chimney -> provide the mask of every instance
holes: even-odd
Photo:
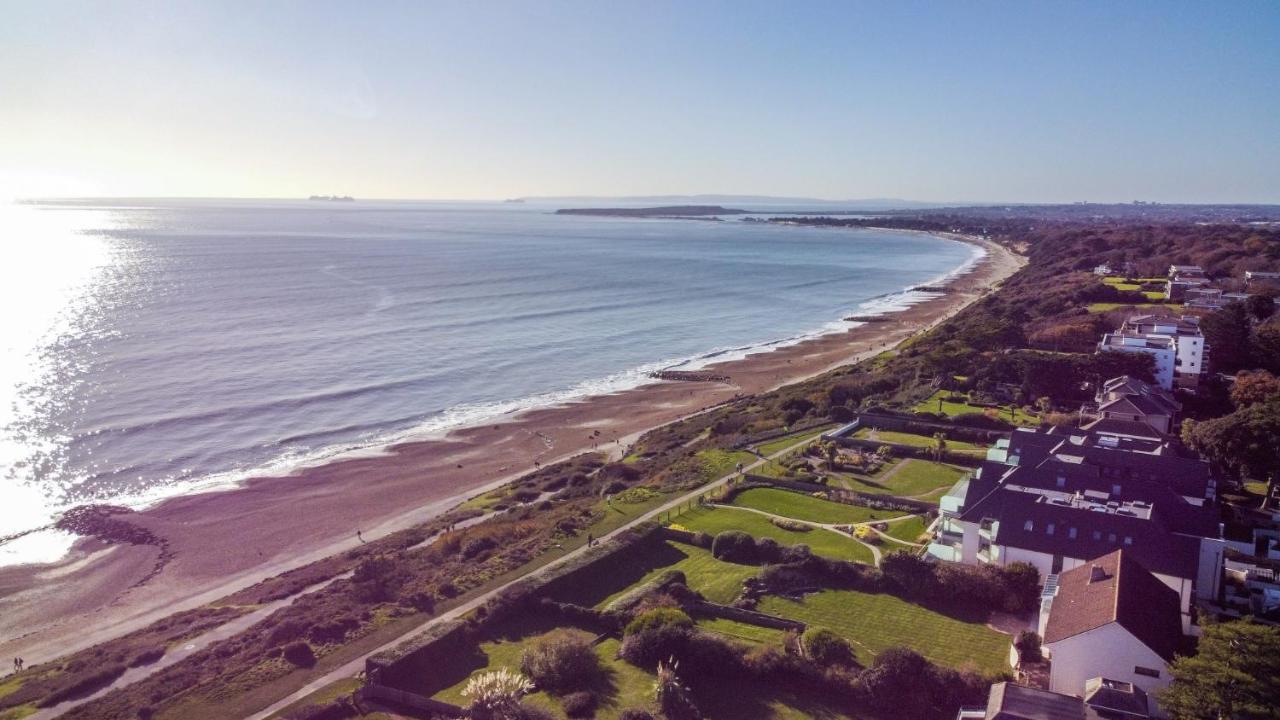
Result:
[[[1100,582],[1107,579],[1107,574],[1104,568],[1098,565],[1091,565],[1090,583]]]

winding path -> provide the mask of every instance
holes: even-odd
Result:
[[[882,520],[872,520],[855,523],[822,523],[803,520],[758,509],[734,505],[715,503],[708,503],[710,507],[756,513],[770,518],[803,524],[818,529],[822,529],[835,533],[844,538],[853,540],[869,549],[873,556],[873,564],[879,566],[882,554],[879,548],[874,544],[866,542],[851,534],[845,533],[837,528],[844,526],[848,526],[852,528],[867,526],[874,532],[891,542],[913,547],[925,547],[915,543],[908,543],[889,536],[874,527],[874,523],[892,523],[906,520],[919,516],[915,513]]]

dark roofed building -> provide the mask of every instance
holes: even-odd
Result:
[[[1147,718],[1147,713],[1137,714],[1125,710],[1119,711],[1104,704],[1095,704],[1084,698],[1016,684],[1008,681],[992,684],[989,692],[987,704],[984,708],[962,709],[956,720],[1108,720],[1124,718]],[[1119,688],[1128,684],[1099,678],[1089,681],[1105,688]],[[1098,695],[1102,702],[1116,702],[1122,699],[1109,695]],[[1136,690],[1145,709],[1146,697],[1141,690]],[[1128,707],[1137,706],[1131,702]]]

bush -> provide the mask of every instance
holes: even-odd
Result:
[[[464,557],[470,559],[478,556],[496,547],[498,543],[492,538],[487,536],[469,540],[462,546],[462,553]]]
[[[588,718],[593,717],[598,704],[596,696],[592,692],[580,691],[565,696],[561,701],[562,707],[567,717],[572,718]]]
[[[622,711],[619,716],[619,720],[655,720],[654,716],[646,710],[638,708],[629,708]]]
[[[592,648],[590,637],[585,633],[562,629],[554,631],[532,641],[523,654],[520,669],[542,689],[555,694],[560,694],[581,688],[591,683],[600,671],[599,659]]]
[[[811,627],[802,634],[801,642],[806,656],[820,665],[854,665],[854,655],[851,647],[846,640],[828,629]]]
[[[1040,662],[1043,658],[1041,650],[1041,640],[1039,636],[1036,632],[1029,630],[1022,630],[1018,635],[1014,643],[1019,655],[1020,662],[1029,663],[1035,663]]]
[[[798,521],[777,517],[771,517],[769,522],[782,529],[794,532],[808,532],[812,530],[812,526]]]
[[[305,642],[297,641],[290,644],[285,647],[282,654],[285,659],[298,667],[309,668],[315,665],[316,658],[310,645]]]
[[[730,530],[719,533],[715,538],[712,545],[712,553],[715,558],[725,561],[746,564],[754,563],[756,559],[756,544],[753,536],[741,531]]]
[[[638,616],[627,625],[624,632],[625,636],[671,628],[678,628],[686,630],[691,630],[694,624],[691,618],[681,610],[669,607],[659,607],[646,611]]]

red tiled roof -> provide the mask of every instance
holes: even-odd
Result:
[[[1114,622],[1119,624],[1145,645],[1168,661],[1182,646],[1179,594],[1155,577],[1123,550],[1117,550],[1061,574],[1059,578],[1059,592],[1052,602],[1044,639],[1046,644],[1060,641]],[[1100,578],[1095,578],[1095,567],[1101,570]]]

